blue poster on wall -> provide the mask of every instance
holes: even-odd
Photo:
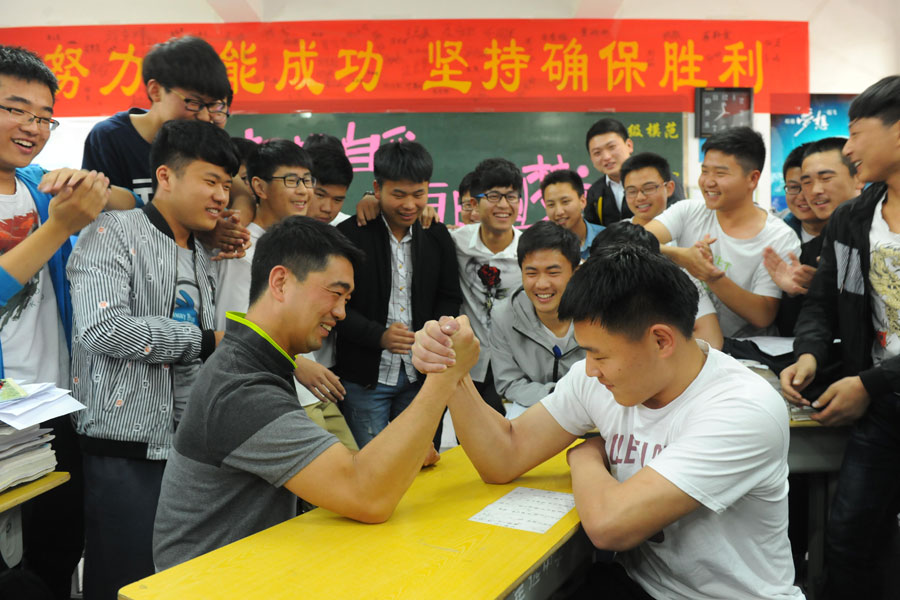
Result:
[[[776,212],[786,209],[782,163],[792,149],[804,143],[832,136],[849,136],[848,110],[854,95],[815,94],[810,96],[810,111],[804,114],[771,115],[771,141],[772,207]]]

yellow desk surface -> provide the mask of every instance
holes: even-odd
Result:
[[[51,472],[34,481],[13,488],[0,493],[0,513],[8,510],[58,486],[69,480],[70,476],[68,472]]]
[[[469,521],[469,517],[518,486],[571,493],[571,480],[564,452],[507,485],[485,485],[460,447],[445,451],[439,464],[420,473],[388,522],[377,525],[360,524],[320,508],[237,542],[122,588],[118,598],[129,600],[204,598],[272,599],[281,597],[342,599],[387,598],[493,598],[505,596],[581,527],[574,508],[544,535]]]

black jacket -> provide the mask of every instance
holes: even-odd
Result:
[[[377,382],[382,350],[380,340],[387,327],[388,308],[392,284],[390,232],[380,216],[361,228],[354,219],[347,219],[337,228],[366,254],[366,263],[355,272],[355,288],[347,305],[346,318],[337,324],[336,362],[334,370],[339,376],[360,385],[374,386]],[[421,329],[426,321],[446,315],[458,316],[462,300],[455,246],[443,223],[435,222],[426,230],[417,221],[412,230],[412,274],[411,305],[413,330]]]
[[[820,365],[825,364],[833,338],[841,338],[843,376],[859,376],[873,402],[888,402],[900,410],[900,356],[887,359],[877,366],[873,366],[872,351],[875,334],[872,320],[869,237],[875,209],[886,190],[886,184],[878,183],[864,190],[860,197],[845,203],[835,210],[823,234],[824,238],[818,267],[797,323],[794,353],[796,357],[806,353],[812,354]]]

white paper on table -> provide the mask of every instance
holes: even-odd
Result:
[[[777,356],[793,352],[794,337],[757,336],[746,338],[737,338],[754,342],[758,346],[760,350],[771,356]]]
[[[522,487],[517,487],[496,501],[490,504],[469,519],[471,521],[517,529],[544,534],[575,506],[574,494]]]
[[[50,389],[41,391],[26,398],[7,403],[0,407],[0,413],[18,416],[35,408],[41,405],[51,402],[68,395],[68,391],[52,387]]]
[[[0,411],[0,421],[1,421],[17,429],[23,429],[27,427],[47,421],[56,417],[80,410],[84,409],[85,406],[70,396],[66,395],[51,402],[43,404],[21,415],[15,415]]]

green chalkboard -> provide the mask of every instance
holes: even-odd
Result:
[[[414,139],[425,146],[433,156],[435,167],[429,191],[430,201],[444,223],[456,224],[459,210],[456,191],[459,181],[483,159],[500,156],[515,162],[523,172],[525,201],[520,205],[519,225],[531,224],[545,217],[538,184],[545,174],[557,168],[570,168],[578,171],[587,184],[601,176],[591,166],[584,144],[585,133],[592,123],[605,116],[612,116],[626,125],[638,151],[654,151],[667,158],[677,175],[682,170],[684,133],[682,113],[619,113],[612,115],[593,113],[414,113],[338,114],[234,115],[228,121],[227,129],[231,135],[261,140],[276,137],[300,141],[311,133],[327,133],[342,139],[355,171],[354,178],[343,212],[352,213],[359,198],[372,187],[372,156],[377,146],[389,140]]]

